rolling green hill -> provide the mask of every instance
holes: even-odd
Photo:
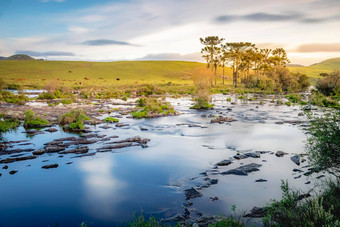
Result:
[[[296,72],[300,72],[305,74],[310,77],[318,78],[320,73],[329,73],[331,72],[340,70],[340,58],[332,58],[334,59],[329,59],[321,62],[319,63],[314,64],[310,66],[302,67],[288,67],[291,71]]]

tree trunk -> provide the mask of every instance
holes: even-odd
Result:
[[[224,84],[224,63],[223,65],[223,86]]]
[[[217,66],[215,66],[215,86],[216,84],[217,78],[216,80],[217,76],[216,72],[217,70]]]
[[[237,86],[238,72],[238,62],[236,65],[235,81],[235,89]]]
[[[233,66],[233,73],[232,78],[233,76],[232,80],[233,78],[233,85],[235,82],[235,64],[233,64],[232,68]]]

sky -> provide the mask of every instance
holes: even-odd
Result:
[[[198,38],[214,35],[225,38],[226,42],[253,42],[260,48],[273,48],[281,47],[285,49],[292,63],[296,64],[309,65],[329,58],[340,57],[340,0],[184,0],[30,0],[0,0],[0,56],[9,56],[15,54],[27,54],[36,58],[51,60],[117,61],[118,60],[176,60],[203,61],[200,51],[203,47]]]

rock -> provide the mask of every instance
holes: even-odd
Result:
[[[250,164],[244,165],[239,167],[235,169],[234,169],[224,172],[220,173],[223,175],[227,175],[231,174],[238,175],[248,175],[248,173],[256,171],[260,171],[259,170],[258,168],[262,166],[261,164],[252,163]]]
[[[267,182],[267,180],[263,179],[257,179],[259,180],[255,180],[255,182]]]
[[[89,151],[89,147],[87,146],[84,146],[80,147],[73,149],[65,151],[58,152],[61,154],[71,154],[69,153],[78,154],[83,154],[88,152]]]
[[[68,165],[74,163],[72,162],[67,162],[66,164]]]
[[[219,198],[215,196],[216,197],[210,197],[211,201],[215,201],[219,199]]]
[[[12,175],[13,175],[17,173],[19,171],[13,170],[8,173]]]
[[[146,144],[141,144],[142,149],[143,148],[147,148],[149,146]]]
[[[304,114],[305,113],[301,112],[297,115],[299,116],[303,116]]]
[[[220,166],[227,166],[231,164],[233,162],[230,160],[224,160],[219,162],[215,165]]]
[[[202,193],[201,193],[192,187],[192,188],[184,190],[185,196],[187,201],[188,200],[195,198],[203,196],[202,195]]]
[[[38,156],[33,155],[31,156],[19,157],[13,158],[9,158],[1,160],[0,159],[0,163],[12,163],[18,161],[22,161],[27,160],[34,159]]]
[[[46,169],[55,168],[56,168],[60,165],[57,164],[48,164],[50,165],[45,165],[40,168]]]
[[[0,178],[2,175],[2,173],[0,173]]]
[[[46,153],[50,153],[59,152],[65,150],[65,147],[59,146],[47,146],[43,149],[45,149]]]
[[[236,154],[238,155],[235,155],[232,157],[238,160],[247,158],[245,155],[241,154]]]
[[[41,155],[47,152],[43,149],[40,150],[37,150],[32,152],[33,155]]]
[[[129,126],[129,124],[122,123],[118,123],[114,126],[119,127]]]
[[[113,149],[117,149],[127,147],[132,146],[132,143],[130,142],[126,143],[121,143],[114,145],[105,146],[97,149],[97,151],[103,152],[105,151],[109,151]]]
[[[304,194],[302,194],[298,196],[298,201],[309,197],[312,196],[308,193]]]
[[[293,162],[299,166],[300,164],[300,155],[295,155],[290,158]]]
[[[244,215],[244,217],[247,217],[260,218],[264,217],[266,214],[267,213],[265,209],[261,207],[253,207],[248,214]]]
[[[304,172],[302,170],[295,168],[294,167],[293,172],[300,172],[298,173]]]
[[[26,152],[30,152],[35,150],[30,148],[28,149],[20,149],[6,150],[1,152],[1,155],[8,154],[12,154]]]
[[[278,157],[282,157],[287,154],[289,154],[282,151],[278,151],[274,154]]]
[[[136,136],[134,137],[133,137],[122,140],[115,141],[110,143],[111,144],[115,143],[119,143],[134,142],[140,142],[142,141],[141,137],[137,136]]]
[[[143,131],[148,131],[148,128],[147,128],[140,126],[140,130]]]
[[[214,119],[211,120],[211,123],[218,123],[231,122],[236,121],[236,120],[230,117],[225,117],[221,116],[219,117],[218,117]]]
[[[312,181],[308,181],[304,184],[310,184],[311,182]]]
[[[1,168],[3,169],[8,169],[8,166],[6,165]]]
[[[299,175],[299,176],[294,177],[294,179],[297,179],[301,177],[303,175]]]
[[[58,131],[56,128],[50,127],[52,128],[50,128],[44,131],[46,131],[52,133]]]
[[[325,175],[321,175],[315,178],[319,179],[325,177]]]
[[[218,179],[211,179],[210,182],[211,185],[217,184],[218,183]]]
[[[257,158],[260,158],[260,152],[251,152],[249,153],[245,153],[243,154],[247,157]]]

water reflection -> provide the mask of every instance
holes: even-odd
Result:
[[[127,185],[126,183],[116,178],[113,173],[114,161],[114,157],[108,157],[104,158],[88,160],[83,162],[79,165],[80,170],[84,172],[84,190],[85,192],[83,200],[83,208],[92,216],[99,219],[103,220],[107,220],[112,219],[112,216],[117,208],[118,203],[124,200],[124,193],[121,192]]]

